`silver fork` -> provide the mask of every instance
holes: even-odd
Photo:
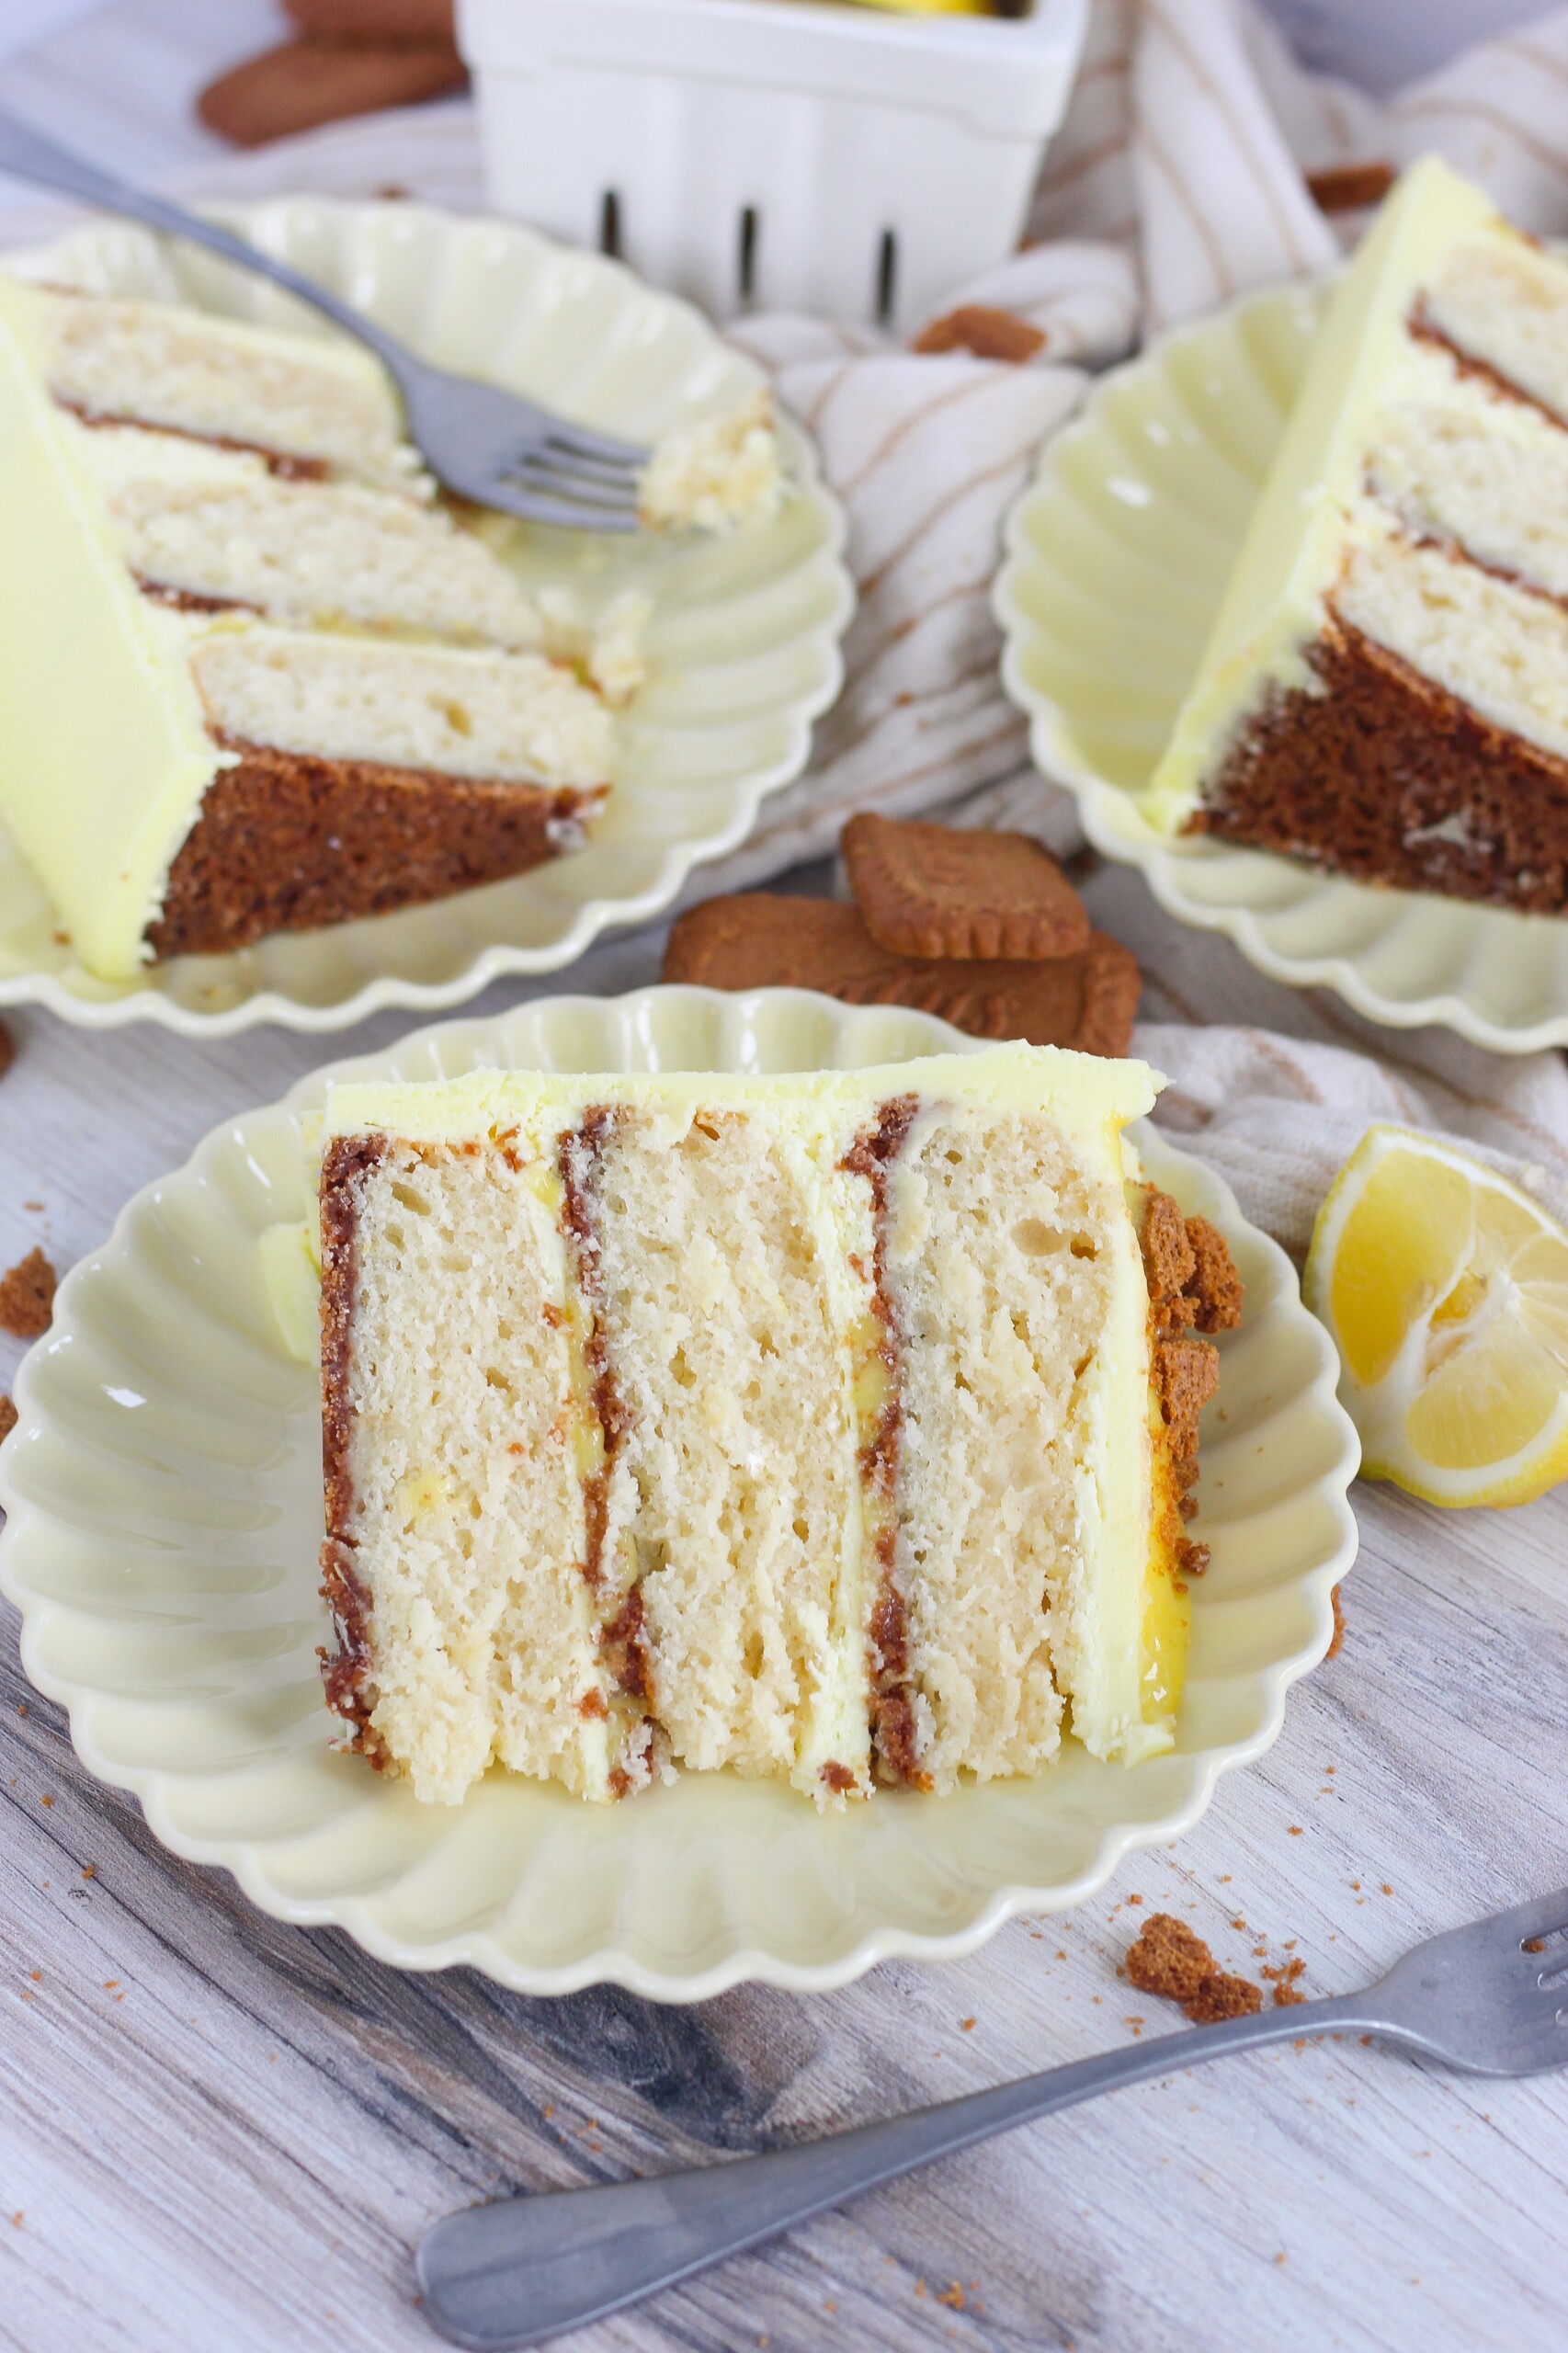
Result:
[[[516,393],[430,366],[371,320],[285,263],[270,258],[233,233],[149,192],[130,187],[0,109],[0,169],[200,245],[292,292],[369,347],[384,364],[402,395],[410,436],[434,475],[449,489],[480,504],[536,522],[598,533],[629,533],[639,529],[639,477],[650,456],[648,449],[578,426]]]
[[[416,2259],[425,2313],[445,2336],[477,2353],[511,2353],[599,2318],[929,2161],[1105,2092],[1242,2050],[1326,2033],[1359,2033],[1451,2068],[1484,2075],[1521,2077],[1568,2064],[1568,1888],[1418,1945],[1366,1993],[1278,2008],[1130,2046],[992,2089],[795,2148],[642,2181],[514,2198],[449,2216],[426,2234]]]

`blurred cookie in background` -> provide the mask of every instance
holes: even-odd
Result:
[[[226,72],[201,93],[196,108],[203,124],[235,145],[251,148],[355,116],[420,103],[466,86],[466,71],[454,42],[452,0],[284,0],[301,36]]]

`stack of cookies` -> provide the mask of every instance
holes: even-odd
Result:
[[[672,927],[662,978],[740,992],[771,985],[813,988],[852,1004],[897,1004],[931,1013],[976,1036],[1071,1048],[1111,1058],[1127,1055],[1139,992],[1137,961],[1119,941],[1091,928],[1086,911],[1058,865],[1031,837],[1013,833],[968,832],[863,813],[848,821],[840,845],[856,904],[758,892],[715,898],[686,913]]]

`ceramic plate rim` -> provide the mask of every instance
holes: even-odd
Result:
[[[331,1034],[389,1010],[435,1014],[465,1004],[499,979],[542,976],[575,963],[603,935],[651,921],[673,904],[694,869],[729,856],[750,837],[763,800],[800,779],[810,763],[813,723],[836,703],[845,684],[843,641],[857,608],[857,590],[846,559],[849,526],[844,506],[825,482],[815,445],[799,421],[778,405],[777,423],[790,471],[820,517],[824,540],[811,561],[834,579],[835,593],[824,616],[799,637],[816,643],[823,665],[821,682],[778,707],[790,728],[789,748],[777,760],[732,781],[733,813],[724,825],[710,834],[686,836],[666,846],[657,880],[639,893],[619,897],[605,893],[585,903],[563,938],[537,949],[495,942],[479,950],[462,974],[446,982],[422,982],[393,974],[377,974],[335,1005],[307,1004],[275,987],[261,988],[237,1005],[202,1013],[147,983],[104,1001],[79,995],[62,974],[45,970],[0,976],[0,1008],[39,1005],[80,1028],[108,1029],[148,1019],[184,1036],[218,1038],[267,1023],[307,1034]],[[693,303],[648,284],[626,265],[603,255],[579,253],[528,224],[420,201],[399,201],[398,213],[412,222],[429,218],[451,229],[481,225],[554,252],[569,252],[696,325],[760,384],[769,381]],[[385,200],[335,197],[303,190],[242,202],[216,202],[198,208],[240,230],[279,207],[306,204],[342,222],[387,210]],[[87,232],[77,228],[44,245],[16,249],[3,257],[6,271],[35,269],[67,244],[76,246]],[[107,233],[123,225],[109,220],[99,224]]]
[[[1184,887],[1180,869],[1196,853],[1156,835],[1142,822],[1127,791],[1084,756],[1064,707],[1025,676],[1024,647],[1034,627],[1020,600],[1020,584],[1030,569],[1029,525],[1037,511],[1047,505],[1061,453],[1095,434],[1106,404],[1122,386],[1157,377],[1172,355],[1221,337],[1255,313],[1322,295],[1340,272],[1267,286],[1154,337],[1142,352],[1096,379],[1079,409],[1042,445],[1029,481],[1010,507],[1003,528],[1004,558],[993,585],[991,608],[1004,637],[1001,680],[1007,696],[1029,721],[1031,757],[1042,774],[1074,792],[1086,835],[1099,853],[1139,870],[1161,907],[1192,928],[1222,932],[1263,973],[1290,986],[1332,988],[1367,1020],[1395,1029],[1438,1024],[1493,1051],[1518,1054],[1568,1043],[1568,1008],[1513,1026],[1500,1025],[1452,987],[1409,998],[1391,998],[1369,981],[1355,959],[1341,954],[1286,955],[1267,942],[1255,905],[1193,901]],[[1313,872],[1310,866],[1257,849],[1245,855],[1303,878],[1305,897],[1333,889],[1373,896],[1375,887]],[[1528,916],[1512,910],[1476,906],[1476,912],[1519,924],[1568,919]],[[1376,891],[1392,908],[1422,904],[1423,893]]]
[[[1311,1632],[1292,1649],[1244,1673],[1266,1695],[1256,1730],[1194,1756],[1191,1793],[1155,1817],[1099,1825],[1093,1860],[1071,1879],[1045,1888],[1013,1881],[995,1888],[962,1929],[933,1935],[890,1923],[866,1931],[849,1949],[814,1964],[741,1945],[704,1968],[672,1972],[640,1959],[629,1935],[557,1966],[521,1965],[485,1928],[413,1946],[383,1931],[358,1896],[287,1896],[267,1881],[258,1836],[194,1836],[176,1825],[163,1797],[175,1768],[129,1764],[107,1753],[94,1734],[95,1688],[43,1665],[40,1654],[57,1606],[51,1595],[16,1574],[15,1555],[51,1522],[49,1507],[17,1492],[17,1471],[26,1446],[39,1438],[69,1445],[71,1431],[34,1398],[33,1366],[76,1332],[78,1302],[134,1251],[133,1222],[165,1189],[195,1183],[204,1167],[256,1120],[290,1117],[317,1099],[330,1077],[383,1073],[410,1051],[455,1037],[503,1053],[509,1022],[569,1018],[582,1008],[608,1008],[631,1022],[653,999],[698,1001],[740,1029],[775,1007],[824,1022],[840,1042],[890,1009],[848,1007],[808,991],[774,989],[733,997],[708,989],[650,986],[615,997],[562,995],[483,1019],[431,1025],[379,1051],[354,1056],[309,1073],[276,1102],[239,1113],[212,1128],[178,1169],[142,1188],[119,1211],[109,1237],[63,1278],[51,1329],[25,1357],[13,1387],[19,1422],[0,1448],[0,1590],[22,1614],[21,1660],[34,1688],[67,1711],[75,1753],[94,1779],[133,1795],[158,1841],[187,1862],[228,1870],[258,1910],[296,1927],[340,1927],[376,1959],[397,1969],[432,1970],[466,1964],[517,1993],[555,1995],[606,1983],[664,2003],[699,2002],[748,1982],[801,1994],[847,1985],[884,1959],[949,1961],[973,1952],[1013,1916],[1065,1912],[1096,1892],[1129,1853],[1186,1834],[1205,1813],[1221,1776],[1262,1756],[1280,1733],[1287,1691],[1322,1661],[1333,1633],[1332,1591],[1355,1563],[1358,1533],[1347,1494],[1359,1464],[1359,1441],[1336,1395],[1338,1364],[1329,1337],[1301,1303],[1294,1267],[1279,1245],[1244,1217],[1225,1180],[1143,1120],[1129,1131],[1157,1177],[1180,1176],[1206,1215],[1262,1251],[1279,1281],[1267,1316],[1305,1337],[1317,1364],[1294,1409],[1338,1438],[1326,1467],[1292,1492],[1327,1502],[1337,1534],[1331,1551],[1290,1583],[1311,1598]],[[929,1015],[903,1016],[919,1051],[976,1051],[983,1045]]]

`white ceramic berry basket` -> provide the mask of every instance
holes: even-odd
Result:
[[[781,416],[780,439],[798,490],[773,522],[722,539],[600,540],[535,529],[514,561],[526,586],[564,581],[590,611],[624,587],[653,597],[648,684],[619,721],[616,791],[587,847],[522,876],[427,905],[312,933],[279,934],[239,953],[150,966],[131,983],[104,983],[80,967],[32,870],[0,827],[0,1005],[39,1002],[70,1021],[103,1028],[146,1017],[191,1035],[219,1035],[267,1022],[328,1032],[390,1007],[432,1012],[463,1003],[500,977],[552,972],[574,961],[607,927],[650,920],[672,903],[693,867],[735,849],[751,831],[762,798],[800,776],[810,756],[812,722],[836,699],[854,589],[842,556],[846,527],[803,432]],[[618,263],[565,249],[521,226],[399,202],[361,204],[298,196],[214,210],[248,238],[343,294],[437,362],[512,386],[589,424],[643,441],[733,410],[764,380],[691,306],[647,288]],[[189,247],[111,221],[81,230],[41,252],[6,257],[7,268],[98,291],[169,299],[302,332],[326,331],[293,299]]]
[[[1331,1635],[1331,1591],[1356,1554],[1348,1490],[1359,1448],[1335,1395],[1336,1360],[1280,1249],[1243,1220],[1227,1188],[1145,1123],[1135,1135],[1151,1176],[1223,1231],[1247,1289],[1242,1328],[1222,1336],[1221,1393],[1206,1417],[1197,1535],[1213,1553],[1195,1593],[1193,1643],[1174,1752],[1128,1772],[1071,1745],[1041,1779],[991,1782],[937,1801],[890,1792],[826,1818],[787,1787],[694,1774],[617,1807],[588,1807],[559,1789],[493,1772],[457,1808],[424,1807],[358,1758],[332,1752],[314,1650],[328,1632],[317,1589],[322,1464],[316,1378],[284,1353],[266,1302],[256,1244],[264,1228],[306,1210],[301,1123],[330,1074],[320,1071],[281,1102],[225,1122],[177,1172],[132,1200],[105,1246],[71,1271],[14,1387],[20,1422],[0,1450],[0,1588],[22,1611],[22,1660],[35,1686],[68,1708],[75,1747],[92,1773],[136,1795],[156,1836],[182,1857],[227,1868],[261,1908],[296,1925],[337,1925],[400,1968],[471,1964],[519,1991],[554,1995],[608,1980],[660,2000],[699,2000],[748,1979],[808,1992],[845,1984],[892,1955],[946,1960],[973,1949],[1015,1913],[1063,1911],[1095,1893],[1130,1850],[1176,1837],[1202,1814],[1221,1773],[1259,1756],[1278,1733],[1289,1686],[1320,1661]],[[896,1008],[851,1009],[807,992],[654,988],[616,1000],[544,999],[495,1020],[450,1022],[340,1069],[417,1080],[483,1066],[585,1070],[857,1068],[978,1045],[931,1017]]]
[[[1332,987],[1366,1018],[1397,1029],[1438,1023],[1494,1051],[1517,1053],[1568,1044],[1568,920],[1350,881],[1296,860],[1203,835],[1172,839],[1150,829],[1135,800],[1168,741],[1312,350],[1330,284],[1327,279],[1267,291],[1173,334],[1098,383],[1074,419],[1044,447],[1034,480],[1010,515],[993,603],[1006,639],[1002,680],[1029,717],[1034,764],[1076,795],[1085,832],[1103,855],[1138,867],[1159,903],[1184,923],[1226,934],[1258,969],[1287,984]]]
[[[474,74],[488,191],[496,208],[575,243],[619,252],[647,276],[725,317],[750,304],[870,320],[907,332],[955,289],[1006,257],[1020,235],[1047,141],[1063,115],[1087,28],[1087,0],[1038,0],[1019,17],[907,14],[805,0],[459,0],[458,40]]]

